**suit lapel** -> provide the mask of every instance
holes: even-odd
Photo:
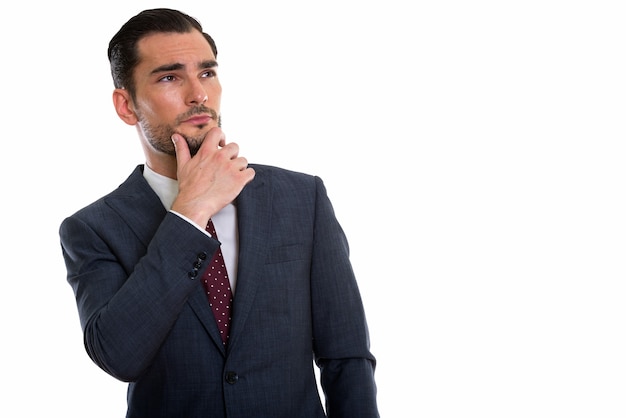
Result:
[[[143,174],[142,167],[138,166],[128,178],[128,179],[106,198],[106,202],[126,223],[130,229],[134,231],[140,241],[147,247],[163,219],[166,214],[166,211],[157,195],[145,180]]]
[[[253,303],[259,283],[257,275],[266,260],[267,242],[269,241],[271,212],[271,199],[272,201],[269,173],[260,167],[254,166],[256,172],[255,179],[248,185],[244,189],[237,199],[237,212],[239,236],[239,255],[236,290],[234,298],[233,314],[229,345],[232,348],[237,342],[239,331],[243,329]]]
[[[210,306],[203,286],[201,284],[189,297],[188,302],[192,309],[215,344],[219,348],[224,355],[225,351],[222,341],[220,333],[215,320],[213,312]]]

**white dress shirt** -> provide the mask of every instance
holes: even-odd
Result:
[[[211,218],[215,227],[218,238],[221,243],[221,247],[228,274],[233,295],[235,291],[237,273],[238,247],[237,215],[235,205],[230,203]],[[171,207],[178,193],[178,183],[176,180],[160,175],[149,168],[147,164],[144,164],[143,176],[157,195],[167,210],[179,216],[195,226],[200,230],[210,236],[205,227],[198,225],[179,213],[171,210]]]

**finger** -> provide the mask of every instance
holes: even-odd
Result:
[[[225,136],[222,130],[218,127],[214,127],[209,130],[204,137],[203,142],[200,148],[203,149],[213,150],[217,149],[225,144]]]
[[[245,180],[246,184],[247,184],[253,180],[256,174],[255,170],[251,167],[247,167],[242,170],[242,174],[245,176]]]
[[[182,135],[174,133],[171,138],[174,145],[176,156],[177,164],[178,169],[183,166],[188,162],[191,157],[188,145],[186,141]]]
[[[223,146],[222,150],[228,155],[231,160],[238,158],[239,150],[239,145],[236,143],[232,142]]]
[[[242,171],[248,168],[248,162],[246,158],[244,157],[238,157],[236,161],[237,161],[237,166],[240,167],[239,170]]]

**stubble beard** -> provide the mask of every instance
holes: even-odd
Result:
[[[183,135],[176,131],[172,125],[166,124],[152,124],[145,119],[142,115],[137,115],[139,124],[146,138],[151,146],[158,151],[168,155],[175,156],[176,152],[171,138],[174,133],[179,133],[187,142],[190,154],[192,157],[196,155],[203,142],[206,132],[201,133],[197,135]],[[221,116],[218,116],[216,111],[207,107],[201,106],[192,109],[184,114],[177,117],[175,126],[179,125],[181,121],[185,120],[194,115],[206,113],[210,114],[214,120],[218,121],[218,127],[221,127]],[[197,125],[197,129],[201,131],[207,126],[205,125]]]

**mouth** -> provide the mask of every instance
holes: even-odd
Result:
[[[203,114],[199,115],[195,115],[181,122],[196,126],[201,125],[205,125],[212,121],[213,120],[212,116],[206,114]]]

